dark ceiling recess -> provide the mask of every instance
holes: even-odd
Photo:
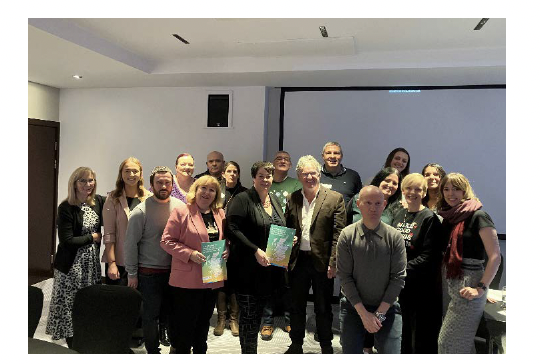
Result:
[[[172,34],[172,36],[176,38],[182,42],[186,44],[191,44],[183,38],[181,37],[177,34]]]
[[[320,26],[319,28],[322,36],[324,37],[328,37],[328,34],[325,26]]]
[[[475,30],[480,30],[486,23],[489,19],[490,18],[482,18],[480,22],[478,23],[474,29]]]

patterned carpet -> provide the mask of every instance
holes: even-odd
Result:
[[[208,354],[240,354],[240,345],[238,337],[233,337],[228,327],[222,336],[213,336],[214,327],[217,321],[217,311],[214,311],[208,336]],[[258,348],[258,353],[263,354],[281,354],[285,352],[290,344],[289,334],[284,331],[285,324],[283,316],[275,318],[275,328],[273,336],[270,341],[263,341],[259,335]],[[66,346],[65,340],[53,341],[50,335],[45,335],[45,330],[53,284],[53,279],[49,279],[33,285],[42,289],[44,294],[44,301],[42,315],[34,337],[38,339],[53,342],[59,345]],[[303,349],[306,354],[310,353],[317,354],[321,353],[319,343],[314,340],[315,320],[312,303],[308,303],[306,333]],[[342,353],[341,347],[339,343],[338,305],[333,305],[334,318],[333,325],[334,338],[333,343],[334,353]],[[136,354],[143,354],[147,352],[143,345],[131,348]],[[169,353],[169,347],[161,346],[161,352],[164,354]]]

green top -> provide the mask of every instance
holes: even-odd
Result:
[[[363,217],[356,203],[359,196],[358,192],[349,202],[346,213],[347,213],[347,226],[358,221]],[[389,225],[391,225],[396,211],[402,207],[399,199],[388,205],[387,205],[381,216],[381,221]]]
[[[271,187],[268,193],[275,196],[279,201],[284,213],[287,200],[287,196],[288,196],[294,192],[301,189],[302,187],[301,183],[297,179],[287,176],[283,181],[279,182],[273,182]]]

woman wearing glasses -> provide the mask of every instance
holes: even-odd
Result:
[[[78,290],[85,287],[101,283],[101,267],[99,257],[99,251],[101,239],[102,213],[105,197],[96,194],[96,173],[88,167],[79,167],[70,176],[68,184],[68,197],[59,205],[57,222],[59,243],[54,262],[54,283],[46,331],[55,340],[65,338],[69,347],[72,346],[73,333],[72,318],[72,309],[75,295]]]

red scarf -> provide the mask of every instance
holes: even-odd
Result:
[[[446,278],[450,279],[455,278],[462,278],[463,276],[461,265],[463,257],[463,235],[465,220],[474,214],[475,211],[479,210],[482,206],[481,202],[475,199],[476,200],[467,200],[453,207],[438,211],[438,214],[444,218],[444,223],[453,225],[448,245],[443,260],[446,267]]]

